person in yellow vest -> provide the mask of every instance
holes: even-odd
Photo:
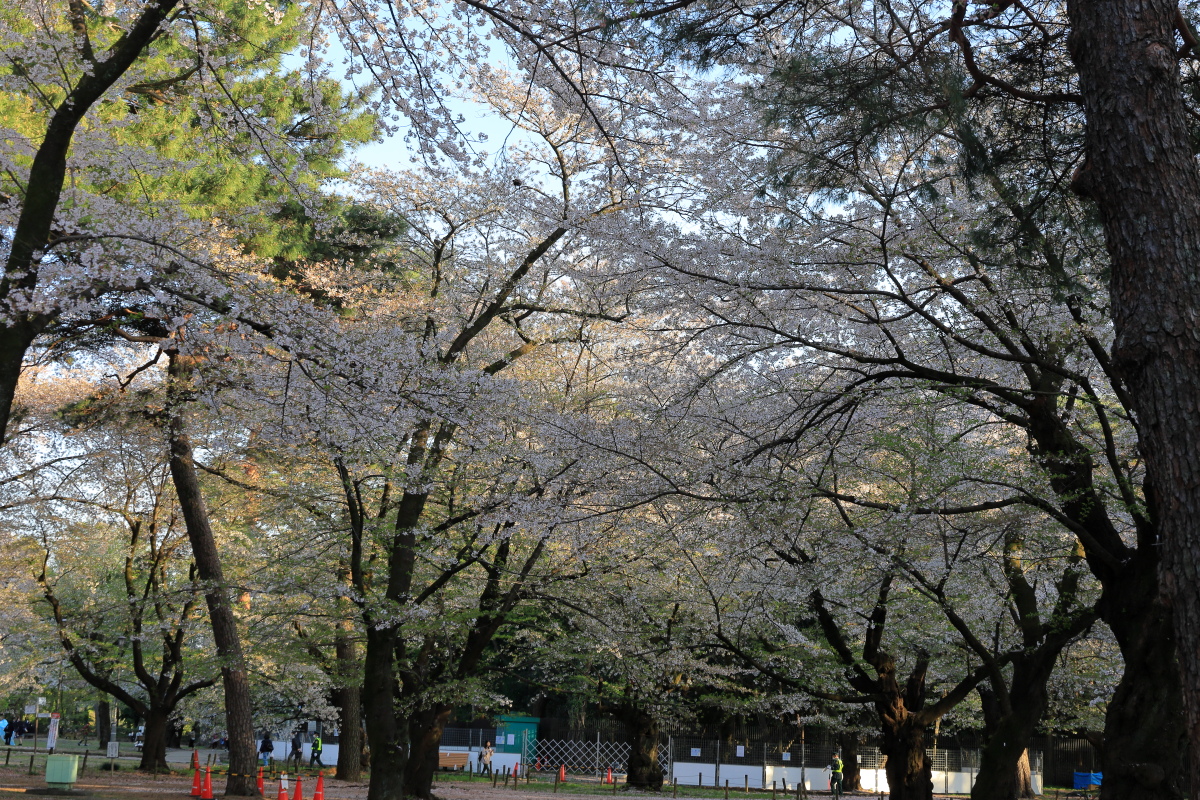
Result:
[[[843,778],[844,765],[840,757],[840,753],[834,753],[830,768],[830,787],[831,793],[834,798],[838,798],[843,796],[843,790],[842,786]]]
[[[321,760],[323,745],[320,734],[315,734],[312,741],[310,763],[309,765],[311,768],[314,764],[320,767],[324,766]]]

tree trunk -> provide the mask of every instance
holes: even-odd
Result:
[[[166,760],[166,751],[170,709],[156,708],[152,707],[146,717],[141,760],[139,770],[154,772],[165,772],[169,771]]]
[[[1069,52],[1077,68],[1086,116],[1086,161],[1073,182],[1075,190],[1097,202],[1111,261],[1110,289],[1115,331],[1113,359],[1132,396],[1147,470],[1147,503],[1163,538],[1151,546],[1163,552],[1161,580],[1179,637],[1183,700],[1189,759],[1188,777],[1176,782],[1172,768],[1146,760],[1140,778],[1125,755],[1107,744],[1108,772],[1137,794],[1123,794],[1104,778],[1104,797],[1150,797],[1152,785],[1162,787],[1156,797],[1177,797],[1189,783],[1193,797],[1200,789],[1200,501],[1200,419],[1196,399],[1200,394],[1200,283],[1195,279],[1200,246],[1200,185],[1176,56],[1176,19],[1180,8],[1174,0],[1068,0]],[[1155,623],[1151,648],[1157,655],[1174,655],[1173,637]],[[1146,687],[1149,710],[1154,714],[1168,699],[1162,688]],[[1148,730],[1146,743],[1114,729],[1111,737],[1139,747],[1162,736]],[[1140,732],[1145,727],[1129,716],[1133,708],[1110,708],[1110,722],[1119,716]],[[1135,675],[1157,671],[1149,663],[1132,666]],[[1135,690],[1122,679],[1122,705]],[[1127,659],[1145,658],[1122,647]]]
[[[216,654],[221,664],[230,760],[225,795],[250,796],[258,794],[256,783],[256,754],[251,697],[236,622],[225,583],[219,555],[209,522],[181,409],[175,409],[170,422],[171,472],[199,577],[207,586],[205,597],[212,626]],[[170,354],[171,376],[178,380],[185,377],[179,354]]]
[[[99,748],[104,750],[111,738],[111,706],[108,700],[99,700],[96,705],[96,725],[99,736]]]
[[[992,754],[990,760],[982,760],[971,791],[971,800],[1026,800],[1034,797],[1028,750],[1023,747],[1015,754],[1011,754],[1011,744],[993,735],[985,746],[984,751],[1000,749],[1004,751],[1002,755]]]
[[[626,731],[627,741],[631,747],[627,769],[627,784],[631,787],[656,791],[661,790],[664,777],[658,758],[658,749],[660,736],[658,720],[650,714],[639,708],[630,706],[623,709],[622,716]]]
[[[30,323],[17,317],[12,323],[0,327],[0,443],[4,440],[11,414],[16,390],[20,379],[24,356],[36,336],[44,326]]]
[[[855,731],[843,731],[838,734],[838,741],[844,767],[843,778],[843,790],[847,792],[861,790],[861,774],[858,749],[859,745],[859,734]]]
[[[1185,762],[1187,747],[1174,634],[1169,607],[1160,599],[1152,558],[1139,547],[1138,557],[1124,569],[1126,581],[1106,586],[1097,609],[1113,631],[1125,662],[1122,677],[1107,707],[1102,755],[1104,778],[1101,791],[1103,800],[1180,800],[1185,797]]]
[[[985,743],[981,750],[980,768],[970,792],[972,800],[1022,800],[1033,797],[1030,767],[1027,747],[1048,705],[1047,685],[1060,647],[1055,649],[1054,655],[1038,654],[1026,656],[1015,665],[1009,690],[1007,709],[1002,707],[994,692],[981,686],[979,690],[985,723]]]
[[[432,787],[433,777],[438,765],[438,751],[445,725],[450,716],[452,708],[443,704],[437,704],[432,708],[423,710],[409,717],[409,733],[410,749],[404,783],[405,796],[427,799],[432,798]]]
[[[362,725],[362,693],[360,685],[340,687],[334,691],[334,700],[339,712],[339,750],[336,771],[336,779],[348,781],[360,781],[363,767],[362,752],[363,748]]]
[[[396,685],[393,673],[394,658],[398,637],[397,631],[386,623],[381,626],[367,626],[366,633],[367,641],[364,667],[363,704],[367,735],[371,751],[371,774],[367,800],[402,800],[405,769],[407,760],[407,729],[398,725],[395,711]]]
[[[1028,750],[1026,748],[1022,753],[1018,762],[1016,773],[1017,797],[1023,800],[1031,799],[1036,797],[1033,787],[1032,780],[1032,773]]]
[[[925,751],[925,726],[917,722],[909,715],[884,719],[881,753],[887,757],[885,768],[889,789],[890,800],[932,800],[933,791],[932,778],[932,766]]]
[[[349,617],[353,607],[350,597],[343,595],[337,599],[342,615],[337,624],[334,647],[335,651],[336,688],[333,693],[334,704],[338,708],[339,730],[339,747],[336,776],[339,780],[356,781],[361,780],[362,766],[362,672],[359,662],[353,627]],[[339,573],[339,581],[345,585],[352,585],[349,567],[344,564]]]

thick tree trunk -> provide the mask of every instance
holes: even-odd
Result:
[[[660,736],[658,719],[638,707],[627,707],[623,710],[622,717],[626,731],[627,741],[631,747],[627,769],[627,785],[636,788],[658,791],[662,788],[664,776],[658,758],[658,749]]]
[[[361,686],[342,686],[334,691],[335,703],[339,712],[339,749],[336,770],[336,779],[350,781],[361,781],[363,764],[362,759],[363,742],[362,731],[362,709]]]
[[[1097,203],[1112,264],[1110,288],[1115,328],[1114,361],[1132,394],[1147,471],[1148,503],[1161,534],[1162,584],[1172,608],[1183,678],[1181,695],[1190,754],[1188,776],[1177,783],[1169,768],[1146,760],[1140,780],[1128,774],[1135,766],[1112,761],[1126,756],[1106,744],[1107,770],[1138,794],[1123,794],[1104,780],[1105,797],[1151,797],[1150,784],[1161,787],[1157,797],[1176,797],[1190,783],[1193,798],[1200,789],[1200,485],[1200,280],[1200,183],[1178,69],[1175,29],[1179,6],[1174,0],[1068,0],[1069,50],[1078,71],[1086,116],[1086,162],[1075,178],[1074,188]],[[1168,633],[1154,624],[1156,641],[1146,641],[1158,656],[1175,654]],[[1149,690],[1152,714],[1168,699],[1161,688],[1136,689],[1122,680],[1124,693]],[[1133,666],[1134,675],[1155,669],[1148,663]],[[1133,725],[1129,707],[1115,712]],[[1112,736],[1128,741],[1130,737],[1113,729]],[[1126,652],[1126,657],[1138,660],[1139,654]]]
[[[1107,800],[1179,800],[1185,796],[1185,761],[1187,749],[1179,673],[1170,610],[1159,598],[1156,577],[1151,556],[1140,548],[1136,559],[1125,567],[1125,581],[1106,586],[1098,609],[1114,633],[1125,661],[1124,672],[1107,709],[1104,735],[1102,799]]]
[[[421,711],[409,717],[409,731],[410,751],[405,775],[404,788],[406,796],[428,799],[432,797],[432,787],[433,777],[438,765],[438,752],[446,722],[450,719],[451,707],[443,704],[437,704],[432,708]]]
[[[167,772],[166,751],[169,722],[169,715],[172,709],[154,708],[152,707],[146,717],[141,760],[139,770],[154,772]]]
[[[1033,797],[1029,760],[1027,747],[1048,705],[1047,686],[1057,654],[1057,648],[1053,655],[1028,656],[1015,667],[1009,691],[1008,709],[1003,709],[994,692],[980,687],[979,692],[984,715],[986,740],[981,752],[980,768],[971,791],[971,800],[1025,800]]]
[[[1023,747],[1014,755],[1009,742],[992,736],[984,749],[993,751],[988,760],[981,760],[980,768],[971,791],[971,800],[1026,800],[1034,797],[1028,750]]]
[[[925,725],[918,723],[909,715],[898,718],[885,719],[882,732],[881,753],[887,757],[885,768],[889,789],[890,800],[932,800],[933,793],[932,776],[932,766],[927,756],[925,746]]]
[[[844,767],[843,778],[843,790],[847,792],[861,790],[861,774],[858,751],[859,743],[859,734],[854,731],[838,733],[838,741]]]
[[[385,625],[377,627],[368,625],[366,631],[367,640],[364,667],[363,702],[367,735],[371,751],[371,775],[367,800],[402,800],[407,758],[407,730],[398,724],[395,711],[396,685],[393,670],[398,636],[395,628]]]
[[[170,423],[171,473],[187,530],[198,575],[207,586],[205,597],[212,625],[216,654],[221,663],[230,759],[226,795],[249,796],[258,794],[256,783],[256,749],[251,698],[236,621],[225,584],[219,555],[205,506],[181,410],[175,410]],[[177,379],[184,378],[180,356],[172,353],[170,363],[171,375]]]
[[[1035,798],[1036,795],[1033,788],[1032,777],[1032,773],[1028,750],[1024,750],[1017,764],[1016,777],[1017,797],[1022,798]]]

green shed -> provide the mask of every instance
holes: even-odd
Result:
[[[537,728],[541,718],[524,715],[515,714],[513,715],[503,715],[496,717],[496,737],[495,748],[498,753],[523,753],[523,742],[532,742],[537,740]]]

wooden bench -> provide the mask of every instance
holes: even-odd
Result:
[[[439,751],[438,758],[438,768],[442,770],[453,770],[458,771],[465,770],[468,764],[469,753],[463,752],[443,752]]]

